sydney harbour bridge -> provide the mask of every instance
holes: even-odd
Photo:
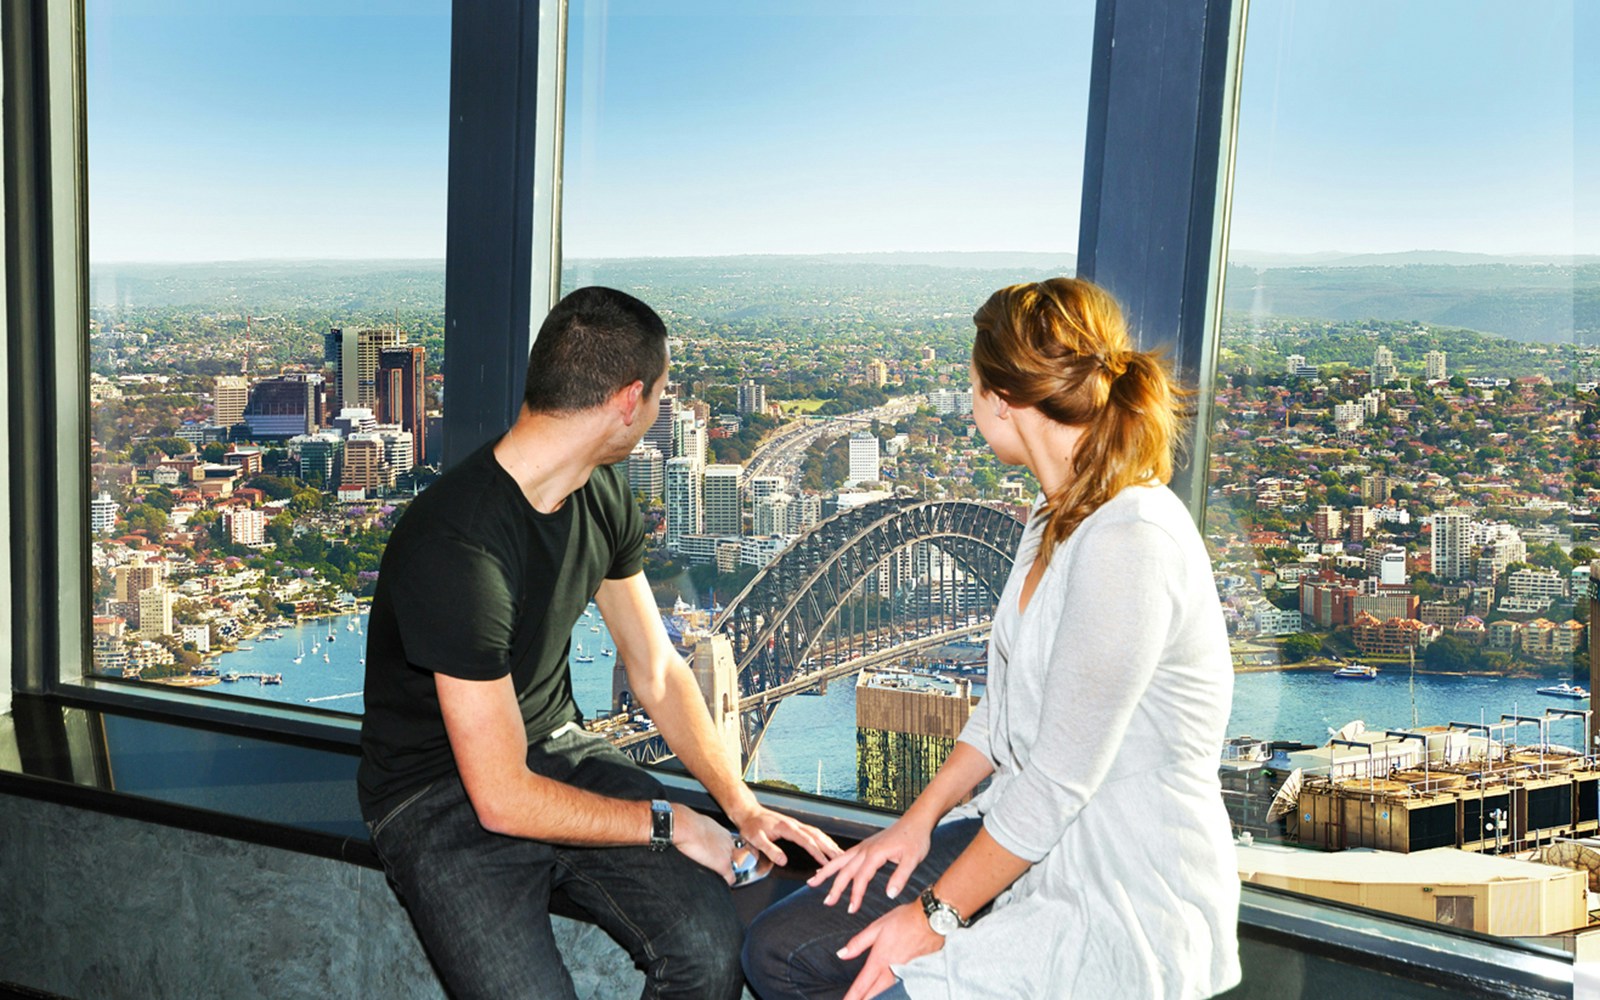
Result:
[[[712,621],[712,633],[728,637],[736,663],[742,757],[749,762],[782,699],[987,629],[1023,531],[1023,524],[1005,509],[976,502],[889,499],[843,511],[811,528],[761,571]],[[654,728],[617,739],[615,744],[637,760],[650,763],[670,755]]]

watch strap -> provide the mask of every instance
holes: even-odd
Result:
[[[674,830],[674,815],[671,804],[664,799],[651,800],[651,828],[649,845],[652,851],[661,852],[672,846]]]

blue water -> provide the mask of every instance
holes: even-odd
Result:
[[[1227,733],[1324,745],[1331,729],[1359,719],[1370,729],[1409,727],[1412,723],[1412,696],[1404,669],[1367,681],[1336,681],[1320,670],[1236,674],[1234,704]],[[855,799],[855,690],[852,682],[831,684],[826,695],[790,697],[776,710],[749,778],[788,780],[807,791]],[[1488,721],[1497,723],[1503,713],[1537,717],[1547,709],[1588,709],[1591,703],[1538,695],[1535,690],[1551,681],[1418,675],[1415,685],[1416,718],[1419,725]],[[1583,742],[1581,718],[1550,723],[1550,742],[1579,748]],[[1537,728],[1530,725],[1518,731],[1519,741],[1537,742]]]
[[[224,673],[282,673],[282,685],[264,685],[254,678],[225,682],[203,689],[210,692],[357,714],[364,712],[363,696],[366,616],[347,615],[312,621],[281,630],[283,637],[275,641],[258,638],[242,645],[250,648],[223,654],[213,662]],[[591,608],[572,630],[574,656],[581,647],[594,658],[593,664],[572,663],[574,695],[586,718],[609,710],[615,655],[604,655],[604,649],[615,649],[612,639],[597,611]],[[300,664],[292,663],[303,645],[304,655]],[[331,631],[335,641],[326,641]]]
[[[1373,681],[1336,681],[1320,670],[1236,674],[1234,704],[1228,734],[1324,744],[1331,729],[1360,718],[1369,729],[1409,727],[1412,723],[1412,694],[1404,668],[1390,668]],[[217,662],[222,671],[283,673],[283,685],[263,686],[251,679],[219,684],[206,691],[359,714],[362,710],[364,638],[365,617],[343,616],[286,629],[281,640],[248,642],[254,649],[222,655]],[[854,677],[830,684],[826,695],[797,695],[784,700],[773,717],[749,776],[787,781],[807,790],[852,800],[856,793]],[[1420,725],[1499,720],[1502,714],[1539,715],[1547,708],[1584,709],[1590,704],[1538,695],[1535,690],[1549,681],[1419,675],[1415,682],[1416,719]],[[573,630],[573,652],[582,645],[596,662],[571,664],[575,697],[586,718],[609,711],[614,659],[601,651],[615,646],[598,613],[592,610]],[[1551,723],[1550,741],[1576,747],[1582,744],[1581,719]],[[1518,733],[1521,740],[1533,743],[1537,732],[1531,725]],[[302,638],[307,652],[301,664],[291,663]],[[335,642],[326,642],[331,623]]]

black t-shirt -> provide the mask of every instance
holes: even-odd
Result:
[[[456,769],[433,682],[435,672],[476,681],[512,676],[530,743],[581,717],[572,694],[568,660],[571,630],[604,579],[628,578],[640,570],[644,546],[643,523],[620,466],[601,467],[555,514],[540,514],[494,457],[492,441],[450,470],[411,503],[394,530],[383,557],[369,623],[359,793],[364,816],[373,822],[385,815],[410,792]]]

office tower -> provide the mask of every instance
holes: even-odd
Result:
[[[929,782],[950,753],[971,712],[971,682],[904,673],[863,671],[856,686],[858,800],[864,804],[903,812]]]
[[[1470,575],[1470,560],[1471,548],[1470,539],[1471,517],[1468,511],[1459,508],[1435,513],[1432,518],[1431,556],[1433,573],[1442,580],[1463,580]]]
[[[702,534],[702,471],[690,458],[676,457],[667,461],[665,473],[667,544],[669,548],[676,549],[682,536]]]
[[[1404,586],[1407,581],[1406,556],[1404,548],[1392,546],[1383,550],[1379,559],[1379,585],[1387,587],[1395,587]]]
[[[728,464],[714,464],[705,467],[702,490],[704,510],[703,533],[716,536],[742,535],[742,508],[740,491],[742,472],[741,466]]]
[[[385,458],[385,443],[379,434],[370,432],[357,432],[347,436],[343,453],[343,468],[339,485],[346,488],[359,487],[374,494],[393,487],[393,477]]]
[[[298,464],[300,478],[331,491],[337,484],[337,475],[342,465],[341,459],[345,441],[340,435],[330,432],[321,432],[316,434],[294,436],[287,441],[289,454]]]
[[[224,530],[234,544],[253,547],[264,544],[266,519],[264,511],[252,508],[233,508],[224,511],[221,518]]]
[[[372,409],[355,407],[344,407],[330,423],[331,428],[347,438],[355,433],[372,433],[379,422]]]
[[[881,359],[874,359],[867,364],[868,384],[880,388],[886,385],[888,378],[888,367]]]
[[[626,473],[630,490],[634,495],[654,499],[662,496],[665,483],[665,463],[661,452],[641,441],[626,460]]]
[[[1380,387],[1394,380],[1397,373],[1392,351],[1384,346],[1378,346],[1375,350],[1371,378],[1372,387]]]
[[[765,388],[761,383],[749,379],[740,381],[738,386],[737,407],[740,415],[748,415],[758,413],[764,413],[766,409]]]
[[[1425,359],[1425,378],[1430,381],[1447,379],[1447,352],[1436,350],[1426,352]]]
[[[414,435],[408,430],[395,425],[379,424],[373,432],[383,441],[384,453],[384,461],[388,466],[392,481],[412,471],[416,452]]]
[[[377,402],[377,377],[380,350],[406,344],[406,332],[394,328],[352,327],[330,329],[324,339],[326,363],[334,370],[333,383],[338,406],[374,408]]]
[[[114,529],[118,512],[118,505],[111,497],[109,493],[101,491],[91,503],[91,531],[96,534],[110,533]]]
[[[880,443],[877,437],[869,433],[856,433],[849,438],[849,479],[856,483],[877,481],[880,473]]]
[[[229,428],[241,421],[249,399],[249,390],[248,379],[244,376],[219,376],[215,379],[213,395],[213,425],[223,428]]]
[[[661,402],[657,417],[645,434],[643,440],[644,444],[657,450],[665,457],[676,457],[675,444],[677,436],[676,431],[676,421],[681,408],[679,400],[673,396],[664,396]]]
[[[323,387],[323,377],[319,374],[296,373],[262,380],[251,388],[242,420],[248,425],[250,436],[255,439],[284,438],[313,433],[318,428],[321,414],[320,392]]]
[[[707,465],[708,435],[705,424],[695,419],[691,412],[679,412],[674,435],[675,443],[673,457],[688,457],[702,473]]]
[[[376,382],[376,416],[380,423],[397,425],[410,432],[413,450],[411,465],[425,465],[425,348],[418,345],[379,348]]]

